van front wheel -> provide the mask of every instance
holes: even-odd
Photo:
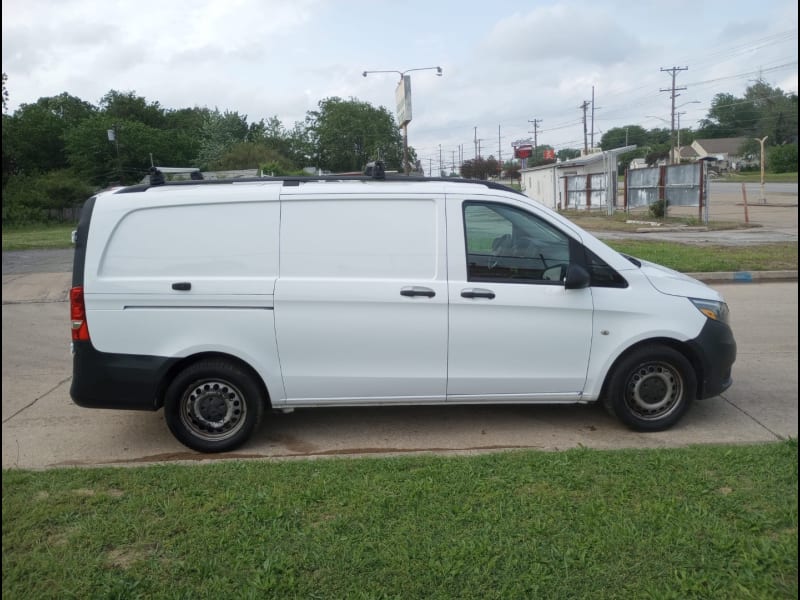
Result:
[[[640,348],[623,358],[612,375],[604,402],[608,410],[630,428],[640,431],[659,431],[667,429],[673,425],[685,414],[696,395],[696,375],[690,362],[680,352],[665,346],[658,345]]]
[[[164,405],[166,422],[170,430],[179,441],[193,450],[206,453],[230,451],[244,443],[252,434],[259,422],[263,411],[264,399],[260,388],[249,373],[234,363],[219,359],[210,359],[195,363],[178,374],[167,388]]]

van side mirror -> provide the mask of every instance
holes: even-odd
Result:
[[[589,274],[585,268],[577,264],[570,264],[567,268],[564,283],[565,289],[581,289],[589,287],[591,279]]]

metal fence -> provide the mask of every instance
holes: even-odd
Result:
[[[647,208],[660,201],[665,201],[667,210],[672,207],[697,207],[697,218],[708,223],[708,178],[704,160],[695,163],[654,167],[628,170],[625,177],[624,208],[627,210],[641,208]]]
[[[564,177],[566,204],[566,209],[579,210],[604,209],[608,206],[607,198],[608,194],[607,177],[605,173],[598,174],[576,175],[571,175]]]

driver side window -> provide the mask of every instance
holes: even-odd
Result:
[[[569,238],[550,225],[527,212],[501,203],[469,201],[463,205],[467,261],[467,277],[469,281],[502,281],[518,283],[562,283],[569,262]]]

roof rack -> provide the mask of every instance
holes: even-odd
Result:
[[[281,181],[286,186],[298,186],[302,183],[320,181],[368,181],[419,182],[465,183],[485,186],[487,188],[525,195],[520,191],[505,185],[490,181],[447,177],[435,177],[413,176],[398,174],[386,174],[382,161],[377,161],[368,164],[363,175],[341,175],[275,176],[249,177],[229,179],[174,181],[167,181],[161,171],[154,167],[150,169],[150,183],[131,186],[119,189],[114,193],[136,193],[145,191],[152,187],[169,186],[222,185],[236,183],[248,183],[270,181]]]

